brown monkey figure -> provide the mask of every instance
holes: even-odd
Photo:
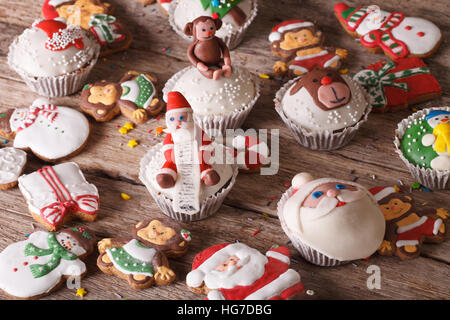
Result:
[[[222,25],[222,21],[220,19],[216,19],[206,16],[200,16],[191,22],[187,23],[184,29],[184,33],[188,36],[193,36],[194,40],[188,48],[187,53],[188,57],[191,62],[199,71],[205,77],[216,80],[222,76],[229,77],[232,73],[231,62],[229,50],[225,43],[219,38],[215,36],[216,31],[219,30]]]

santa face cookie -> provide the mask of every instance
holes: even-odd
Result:
[[[150,117],[158,114],[165,105],[158,97],[158,87],[156,78],[148,74],[140,73],[133,71],[128,71],[122,78],[119,83],[105,81],[101,81],[94,84],[85,85],[82,92],[80,102],[80,108],[85,112],[92,116],[96,121],[101,122],[108,121],[120,113],[124,114],[129,119],[138,124],[146,122]]]
[[[68,158],[75,155],[80,152],[86,143],[90,133],[90,124],[83,114],[71,108],[52,105],[47,99],[39,98],[29,107],[16,109],[0,119],[2,131],[6,131],[7,136],[15,133],[14,144],[15,148],[30,150],[38,157],[46,161],[52,162]]]
[[[6,190],[12,188],[17,185],[18,178],[23,172],[27,159],[26,153],[22,150],[10,147],[7,147],[0,149],[0,190]]]
[[[0,254],[0,288],[10,296],[22,299],[32,299],[41,297],[50,294],[63,284],[66,278],[84,277],[86,273],[86,266],[83,260],[94,251],[95,239],[89,232],[82,228],[70,228],[57,233],[51,232],[38,231],[33,233],[25,240],[11,244],[4,249]]]
[[[188,230],[184,229],[177,223],[169,219],[155,219],[151,220],[147,220],[141,221],[133,227],[133,238],[138,240],[145,245],[152,247],[161,251],[169,258],[176,258],[185,254],[188,250],[190,242],[192,239],[191,234]]]
[[[403,259],[409,259],[419,257],[421,246],[423,242],[438,243],[445,240],[447,234],[446,221],[450,217],[450,213],[444,208],[417,207],[411,195],[398,192],[393,187],[380,187],[369,189],[376,199],[386,220],[386,233],[383,242],[377,251],[382,255],[395,255]]]
[[[282,58],[282,60],[275,63],[273,67],[275,74],[279,77],[287,75],[292,75],[296,76],[311,71],[315,68],[331,68],[336,69],[340,67],[341,63],[347,56],[347,50],[343,49],[336,49],[323,46],[324,37],[321,31],[317,30],[315,25],[311,22],[302,20],[289,20],[281,23],[274,27],[269,36],[269,40],[271,44],[271,50],[274,55]]]
[[[413,57],[424,58],[432,55],[438,48],[442,39],[442,35],[440,29],[433,23],[425,19],[414,17],[406,17],[404,13],[398,12],[391,13],[381,10],[377,5],[353,7],[349,7],[344,3],[339,3],[334,6],[335,15],[345,30],[354,37],[360,39],[360,43],[369,51],[373,53],[378,53],[383,52],[393,60],[409,57]]]
[[[69,24],[80,26],[84,29],[89,29],[90,26],[91,16],[97,14],[112,14],[113,8],[110,3],[97,0],[45,0],[44,4],[42,8],[42,13],[45,19],[54,19],[59,17],[64,18],[67,22]]]
[[[290,259],[290,253],[286,247],[274,246],[264,254],[242,243],[226,243],[213,246],[200,252],[194,259],[192,266],[192,271],[187,274],[186,283],[191,291],[198,294],[207,294],[208,300],[283,300],[292,299],[304,290],[300,276],[295,270],[289,269]]]
[[[381,61],[375,64],[370,65],[365,69],[357,73],[352,79],[364,87],[369,95],[371,104],[373,108],[373,112],[390,112],[404,109],[411,105],[420,103],[437,98],[442,94],[442,90],[435,77],[431,74],[430,70],[422,60],[417,58],[404,58],[393,62]]]
[[[45,167],[33,173],[19,177],[19,187],[28,205],[29,211],[35,220],[45,226],[48,230],[53,231],[60,229],[65,223],[75,218],[85,221],[93,221],[96,219],[99,207],[99,195],[95,185],[88,183],[76,163],[72,162],[68,162],[49,167]]]
[[[369,191],[361,185],[352,182],[329,178],[315,179],[307,173],[302,173],[295,176],[292,182],[292,186],[282,197],[278,204],[278,215],[283,229],[302,256],[312,263],[323,266],[331,266],[353,260],[366,258],[373,254],[379,247],[383,239],[385,231],[385,222],[382,214],[375,200]]]

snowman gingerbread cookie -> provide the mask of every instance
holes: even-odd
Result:
[[[147,288],[155,284],[159,286],[167,285],[173,282],[176,277],[174,272],[170,269],[167,257],[172,258],[182,256],[187,252],[191,238],[190,232],[182,228],[176,223],[167,219],[155,219],[138,222],[133,228],[133,239],[126,239],[108,238],[101,240],[98,244],[98,248],[100,255],[97,260],[97,264],[101,271],[107,274],[111,274],[128,281],[129,285],[136,290]]]
[[[74,277],[83,277],[87,274],[86,266],[83,260],[94,251],[96,240],[90,232],[83,228],[69,228],[56,233],[52,232],[38,231],[33,233],[25,240],[11,244],[4,249],[0,254],[0,288],[7,294],[13,297],[21,299],[36,299],[50,294],[61,286],[67,278]]]
[[[92,184],[88,183],[77,164],[73,162],[68,162],[49,167],[45,167],[27,175],[23,175],[18,179],[20,189],[27,202],[30,213],[35,220],[43,225],[50,231],[55,231],[59,229],[67,222],[75,218],[85,221],[93,222],[97,217],[99,206],[99,196],[97,188]]]
[[[394,61],[403,58],[410,57],[425,58],[430,56],[436,52],[442,40],[442,34],[439,28],[433,23],[425,19],[416,17],[407,17],[403,12],[393,12],[391,13],[381,10],[377,5],[350,7],[344,3],[337,3],[334,8],[335,15],[346,32],[355,38],[359,38],[361,45],[365,47],[370,53],[379,53],[383,52]]]
[[[25,150],[31,150],[36,156],[45,161],[50,162],[54,162],[72,157],[80,152],[86,144],[90,133],[90,124],[83,114],[69,107],[57,106],[50,103],[49,100],[42,98],[37,98],[29,108],[19,108],[5,112],[5,116],[0,118],[0,135],[8,139],[14,138],[14,147]]]
[[[12,188],[16,186],[19,177],[23,172],[27,159],[26,153],[22,150],[11,147],[7,147],[0,149],[0,190],[7,190]]]
[[[107,81],[100,81],[93,84],[88,84],[83,88],[80,101],[80,108],[86,113],[92,116],[96,121],[101,122],[109,121],[117,115],[121,113],[134,122],[138,124],[145,123],[150,117],[158,114],[162,109],[164,104],[158,97],[158,83],[156,78],[149,74],[132,71],[128,71],[118,83]]]

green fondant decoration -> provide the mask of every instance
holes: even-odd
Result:
[[[51,259],[45,264],[34,264],[29,266],[32,274],[34,278],[39,278],[48,274],[57,267],[59,266],[61,259],[68,260],[76,260],[78,257],[61,246],[61,244],[57,241],[55,233],[49,233],[47,240],[48,245],[50,249],[43,249],[36,247],[33,243],[28,243],[25,248],[25,256],[44,256],[51,255]]]
[[[217,13],[220,19],[224,19],[222,18],[235,6],[241,2],[243,1],[241,0],[200,0],[204,10],[207,10],[209,7],[212,14]]]
[[[106,250],[111,254],[112,258],[114,264],[119,266],[122,269],[127,271],[131,273],[144,273],[152,275],[155,274],[151,265],[151,261],[143,261],[135,258],[130,255],[126,250],[121,247],[113,247]],[[138,241],[137,242],[138,246],[143,246]]]

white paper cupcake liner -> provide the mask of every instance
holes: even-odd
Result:
[[[157,204],[164,214],[175,220],[187,223],[204,219],[212,215],[218,211],[224,200],[234,185],[238,172],[237,166],[233,166],[233,174],[229,181],[221,190],[205,199],[200,205],[200,212],[191,215],[177,212],[173,209],[172,200],[161,193],[155,190],[147,176],[147,172],[148,166],[154,157],[161,151],[162,143],[159,143],[151,148],[144,156],[141,160],[140,165],[139,179],[143,182],[149,192]]]
[[[311,132],[298,126],[285,115],[281,103],[282,100],[287,91],[295,81],[301,77],[298,77],[289,81],[277,91],[274,101],[275,105],[275,109],[289,129],[297,142],[304,147],[314,150],[333,150],[341,148],[350,142],[356,134],[359,129],[368,119],[368,117],[373,107],[368,103],[364,114],[360,120],[355,124],[342,130],[335,132],[325,131],[315,132]]]
[[[231,113],[224,115],[209,115],[207,116],[194,114],[194,120],[199,126],[204,131],[210,136],[217,136],[219,132],[224,137],[226,133],[226,129],[235,129],[240,128],[245,121],[259,97],[260,95],[260,80],[254,76],[255,84],[255,95],[251,101],[244,107]],[[193,67],[189,66],[174,74],[166,83],[163,89],[163,93],[164,101],[167,101],[168,93],[172,91],[178,81],[182,76],[185,73]]]
[[[250,15],[245,23],[240,27],[231,33],[221,38],[225,43],[228,46],[229,50],[232,50],[238,46],[241,42],[244,37],[246,31],[256,17],[258,9],[258,0],[252,0],[252,9]],[[171,1],[170,5],[168,10],[169,22],[173,30],[181,37],[187,41],[193,41],[192,37],[186,36],[183,29],[181,29],[175,24],[174,19],[174,12],[178,1]]]
[[[450,170],[440,171],[428,168],[423,168],[408,161],[401,151],[401,141],[410,121],[422,118],[427,115],[430,110],[443,110],[450,111],[450,107],[439,107],[437,108],[429,108],[421,110],[411,115],[407,118],[402,120],[398,125],[395,131],[394,146],[395,144],[396,152],[405,164],[414,178],[421,184],[432,189],[450,189]]]
[[[51,77],[39,77],[31,76],[19,67],[12,63],[12,59],[13,53],[16,48],[16,39],[11,46],[8,56],[8,64],[14,71],[18,73],[32,91],[42,96],[49,97],[56,97],[67,96],[79,91],[86,82],[89,75],[92,69],[96,63],[100,53],[100,46],[96,46],[96,50],[92,59],[89,64],[81,69],[75,71],[68,74]]]
[[[292,244],[304,259],[311,263],[321,266],[330,267],[347,263],[350,261],[342,261],[333,259],[314,249],[301,241],[298,236],[292,233],[287,226],[285,220],[284,221],[283,209],[286,202],[290,197],[294,190],[291,186],[282,196],[277,205],[277,211],[281,226],[283,230],[289,238]]]

